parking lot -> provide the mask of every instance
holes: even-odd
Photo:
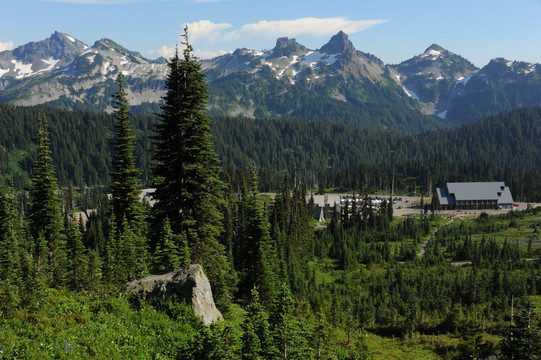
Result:
[[[422,210],[420,209],[421,197],[417,196],[394,196],[393,212],[394,216],[400,217],[415,214],[419,214]],[[490,214],[500,214],[510,211],[527,209],[527,203],[518,203],[519,207],[515,207],[511,210],[507,209],[493,210],[440,210],[436,212],[439,214],[447,214],[454,217],[460,217],[477,216],[483,212]],[[351,194],[326,194],[322,195],[314,195],[314,202],[321,206],[328,204],[332,207],[336,204],[340,204],[340,199],[344,196],[351,196]],[[388,199],[388,197],[379,195],[369,195],[373,198]],[[425,197],[422,201],[431,203],[431,198]],[[541,204],[530,204],[533,206],[538,206]]]

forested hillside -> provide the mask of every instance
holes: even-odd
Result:
[[[295,171],[312,188],[331,188],[343,191],[367,189],[371,192],[390,190],[394,174],[395,191],[410,192],[419,188],[426,193],[431,186],[441,186],[448,181],[483,181],[504,180],[510,185],[514,195],[525,202],[539,199],[541,159],[541,149],[538,140],[541,135],[541,107],[517,110],[482,120],[477,123],[454,129],[407,136],[356,129],[337,124],[314,123],[304,124],[290,120],[258,120],[223,118],[216,118],[214,128],[216,148],[225,169],[231,175],[240,167],[247,167],[252,159],[265,173],[263,187],[266,191],[275,188],[277,174]]]
[[[379,209],[364,206],[333,214],[325,229],[315,230],[310,215],[312,209],[302,187],[289,188],[287,178],[275,200],[257,195],[257,177],[252,175],[240,194],[225,193],[224,230],[220,239],[230,271],[224,283],[213,283],[214,298],[227,319],[206,329],[188,306],[174,302],[145,302],[119,294],[122,283],[136,276],[164,273],[185,262],[188,251],[181,247],[182,239],[174,236],[166,222],[157,239],[150,233],[144,237],[148,254],[143,258],[135,251],[141,238],[116,227],[113,204],[103,196],[96,215],[84,226],[65,217],[60,236],[61,262],[56,265],[57,278],[38,254],[49,254],[52,249],[24,233],[14,194],[3,186],[0,195],[0,260],[0,344],[6,358],[66,357],[85,358],[246,359],[247,354],[260,359],[453,359],[497,357],[510,360],[519,353],[526,358],[541,353],[539,323],[535,307],[540,305],[541,249],[538,238],[540,209],[450,222],[449,218],[427,214],[405,219],[393,217],[392,208],[385,204]],[[151,226],[154,210],[146,207],[140,227]],[[429,239],[424,257],[416,256],[424,239]]]
[[[213,117],[214,145],[224,170],[230,177],[235,188],[239,186],[239,173],[246,175],[253,160],[261,174],[261,190],[272,191],[277,189],[284,173],[294,173],[306,182],[310,188],[333,189],[344,191],[360,191],[363,187],[372,192],[390,190],[394,173],[395,189],[400,192],[409,192],[415,189],[427,192],[430,187],[440,186],[449,181],[482,181],[503,180],[510,186],[516,199],[527,201],[538,201],[541,187],[541,149],[538,143],[541,133],[541,107],[517,110],[482,120],[475,124],[453,129],[403,136],[387,132],[373,132],[338,124],[317,122],[308,123],[292,120],[229,118]],[[71,112],[42,107],[15,107],[0,103],[0,126],[5,129],[0,135],[0,169],[19,189],[27,185],[30,171],[32,140],[37,114],[41,112],[50,121],[52,148],[60,184],[65,186],[70,182],[75,186],[107,184],[111,169],[107,160],[112,148],[113,119],[110,115],[82,112]],[[155,119],[149,116],[133,115],[136,163],[142,172],[142,183],[150,186],[151,127]]]
[[[0,135],[0,172],[5,177],[11,180],[17,189],[27,186],[32,172],[31,163],[34,156],[32,152],[38,114],[48,119],[51,136],[51,149],[57,170],[60,185],[66,186],[70,183],[75,186],[86,186],[107,184],[111,170],[109,159],[112,153],[112,142],[114,127],[114,116],[101,113],[60,110],[41,106],[33,107],[15,107],[0,103],[0,125],[3,130]],[[142,182],[149,182],[150,150],[150,142],[149,138],[151,123],[151,117],[134,115],[130,118],[134,125],[134,131],[137,139],[135,150],[137,165],[142,171]]]

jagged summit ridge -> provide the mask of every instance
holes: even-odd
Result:
[[[336,109],[346,105],[352,107],[347,111],[354,116],[362,112],[363,106],[387,102],[405,107],[400,112],[421,111],[425,114],[436,115],[449,121],[471,121],[472,116],[479,117],[494,113],[495,109],[509,110],[526,104],[541,105],[541,66],[532,64],[496,58],[482,69],[477,69],[472,63],[437,44],[432,44],[422,53],[397,65],[387,65],[375,56],[355,49],[347,34],[341,30],[319,49],[312,50],[287,37],[277,39],[275,47],[269,50],[239,49],[232,53],[201,62],[209,87],[209,110],[212,114],[257,117],[303,116],[305,104],[321,104],[329,112],[333,111],[326,101],[339,102]],[[118,72],[124,73],[130,105],[144,107],[146,112],[158,111],[168,70],[165,59],[150,60],[106,38],[98,40],[90,47],[68,34],[55,32],[47,39],[26,44],[13,50],[0,52],[0,100],[17,105],[48,104],[54,106],[100,110],[110,110],[110,93]],[[515,89],[520,96],[513,96],[508,89]],[[456,109],[469,108],[476,111],[460,112]],[[474,104],[482,99],[487,104]],[[272,97],[283,97],[279,101]]]
[[[278,38],[275,46],[272,50],[272,54],[268,58],[276,58],[284,56],[287,57],[303,55],[307,53],[308,49],[302,45],[298,43],[295,39],[290,39],[286,37],[281,37],[283,38]]]
[[[0,52],[0,78],[10,78],[16,80],[23,79],[30,76],[47,73],[66,65],[75,60],[88,47],[84,43],[64,33],[56,32],[46,39],[36,42],[31,42],[11,50]],[[6,86],[5,83],[0,85],[0,91]]]
[[[407,95],[421,102],[423,111],[427,114],[439,114],[439,117],[444,117],[446,113],[448,100],[453,96],[452,91],[453,83],[457,82],[470,76],[478,70],[471,62],[449,51],[437,44],[432,44],[423,53],[390,68],[396,72],[395,78],[402,87]]]
[[[319,51],[323,53],[332,54],[338,54],[343,53],[346,51],[355,51],[354,47],[347,34],[341,31],[335,35],[331,37],[330,41],[322,47]]]

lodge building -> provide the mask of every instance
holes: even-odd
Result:
[[[464,209],[462,210],[495,209],[507,209],[512,208],[514,202],[509,187],[506,186],[504,182],[462,182],[458,183],[447,183],[445,188],[437,188],[437,192],[440,209],[445,210]]]

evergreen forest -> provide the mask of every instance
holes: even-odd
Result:
[[[261,179],[260,190],[266,192],[277,191],[284,175],[291,174],[305,182],[309,188],[323,191],[356,192],[365,187],[370,193],[390,192],[394,177],[394,189],[401,193],[424,192],[428,197],[431,190],[450,181],[505,181],[518,201],[539,201],[541,196],[541,149],[537,141],[541,136],[541,108],[524,108],[485,119],[473,124],[451,129],[415,134],[398,134],[390,132],[374,132],[334,123],[311,122],[283,119],[212,118],[212,131],[215,149],[222,168],[229,178],[236,192],[240,188],[241,178],[249,176],[252,162],[256,164]],[[114,120],[112,115],[91,112],[67,111],[43,107],[16,107],[0,103],[0,126],[5,130],[0,133],[0,170],[4,177],[18,190],[28,187],[32,168],[36,119],[41,112],[49,121],[53,156],[60,186],[82,188],[109,184],[112,169],[110,159],[113,149]],[[153,127],[157,117],[131,114],[134,136],[134,154],[142,185],[148,187],[152,186],[151,163]]]
[[[449,181],[505,181],[518,201],[537,202],[541,196],[540,157],[541,108],[520,109],[459,128],[419,134],[378,133],[337,124],[276,119],[211,118],[206,110],[208,94],[200,64],[193,56],[185,28],[184,50],[171,57],[162,111],[155,116],[132,115],[120,73],[111,100],[112,114],[72,112],[40,107],[21,108],[0,104],[0,178],[0,358],[12,359],[342,359],[541,359],[541,207],[472,216],[459,216],[421,205],[417,214],[395,216],[392,194],[419,192],[430,199],[433,188]],[[201,264],[211,284],[214,300],[225,319],[208,326],[181,300],[146,300],[123,293],[125,283],[152,274],[164,274],[194,263]],[[339,190],[361,200],[349,206],[325,206],[325,221],[317,221],[313,194]],[[152,203],[139,195],[145,186],[155,189]],[[380,205],[373,205],[370,193],[384,197]]]

